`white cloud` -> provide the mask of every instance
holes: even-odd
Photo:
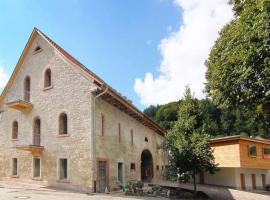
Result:
[[[205,74],[206,68],[204,65],[204,61],[206,60],[211,48],[218,36],[218,31],[228,22],[233,18],[233,14],[227,0],[175,0],[174,2],[176,6],[181,8],[182,12],[183,22],[176,33],[170,31],[170,35],[162,40],[158,46],[162,56],[162,61],[159,68],[159,75],[155,78],[151,72],[145,74],[145,79],[137,78],[135,81],[134,90],[140,98],[141,103],[145,105],[156,104],[162,104],[180,99],[184,91],[186,85],[190,85],[190,86],[196,97],[200,98],[204,97],[203,91],[205,79]]]
[[[5,67],[0,66],[0,93],[4,87],[5,87],[7,82],[8,82],[8,75],[5,73],[4,68]]]

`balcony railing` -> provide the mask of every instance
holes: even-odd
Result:
[[[31,110],[33,108],[33,104],[31,103],[30,102],[30,92],[25,90],[24,95],[21,95],[13,93],[8,94],[6,102],[7,105],[11,108],[22,111],[27,110]]]
[[[44,146],[41,146],[41,135],[39,134],[33,134],[33,137],[31,137],[32,135],[32,133],[19,133],[19,135],[24,135],[24,137],[23,138],[19,138],[17,142],[15,144],[15,148],[19,150],[28,151],[29,151],[33,154],[37,155],[42,153],[44,150]]]

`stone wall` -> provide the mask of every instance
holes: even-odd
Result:
[[[165,169],[166,154],[162,150],[158,150],[158,146],[164,141],[164,137],[153,131],[125,113],[112,106],[112,105],[101,99],[98,99],[97,103],[96,120],[96,134],[97,140],[96,144],[97,148],[97,158],[103,159],[107,159],[109,164],[109,184],[112,184],[117,178],[117,163],[120,162],[124,163],[124,174],[125,182],[132,180],[141,180],[141,155],[144,150],[148,150],[151,152],[153,159],[153,163],[154,177],[153,182],[157,182],[162,180]],[[102,125],[101,123],[102,119],[101,115],[104,115],[104,134],[102,137]],[[119,143],[119,135],[118,124],[121,123],[121,140]],[[135,163],[136,170],[130,170],[130,163]],[[131,128],[133,131],[133,146],[131,142]],[[148,142],[144,141],[147,136]],[[157,170],[157,165],[159,166],[159,170]]]
[[[96,89],[92,79],[83,72],[68,61],[41,36],[39,34],[35,39],[8,94],[0,108],[5,111],[1,114],[0,123],[0,179],[12,179],[30,182],[36,182],[46,185],[78,190],[88,191],[93,189],[92,171],[93,172],[91,128],[92,130],[92,103],[93,95],[92,91]],[[133,118],[115,108],[111,105],[100,99],[97,102],[96,125],[97,141],[96,139],[97,151],[97,159],[107,159],[109,162],[109,179],[111,184],[117,176],[117,162],[123,162],[125,171],[124,177],[126,181],[131,180],[138,180],[141,178],[140,165],[142,151],[146,149],[150,151],[153,157],[154,181],[161,180],[164,166],[165,155],[161,150],[157,150],[158,145],[161,144],[164,138],[148,128]],[[39,117],[41,121],[41,144],[45,149],[41,155],[34,155],[41,158],[41,179],[33,179],[33,160],[34,156],[31,152],[19,150],[15,146],[29,145],[33,144],[33,122],[36,117]],[[6,103],[19,99],[23,99],[24,81],[28,75],[31,79],[31,102],[34,108],[30,111],[19,111],[8,107]],[[59,158],[68,158],[68,179],[64,181],[59,181]],[[64,136],[59,136],[59,115],[64,112],[68,117],[68,135]],[[50,67],[52,74],[52,87],[48,88],[44,88],[44,72]],[[12,140],[11,136],[12,132],[12,122],[17,119],[19,126],[19,135],[17,140]],[[12,158],[18,158],[18,177],[11,177],[11,164]],[[105,135],[101,136],[100,122],[101,118],[101,112],[105,118]],[[118,141],[118,123],[121,123],[121,142]],[[134,141],[134,145],[131,145],[130,130],[133,129]],[[136,170],[130,171],[130,162],[134,162],[136,166]],[[34,53],[34,49],[39,45],[42,50],[38,53]],[[149,138],[147,143],[145,137]],[[159,170],[156,169],[159,164]]]
[[[22,151],[15,148],[18,145],[32,145],[33,121],[35,117],[39,117],[41,121],[41,144],[45,149],[41,156],[42,168],[42,176],[41,180],[45,180],[50,185],[75,189],[82,185],[87,189],[92,186],[91,175],[92,170],[90,150],[91,138],[91,91],[95,87],[92,82],[70,63],[69,63],[40,36],[37,36],[27,56],[22,65],[21,69],[6,98],[4,103],[19,98],[23,99],[23,92],[24,80],[26,76],[30,76],[31,80],[31,101],[34,106],[32,110],[28,112],[22,112],[9,108],[5,105],[2,106],[4,110],[0,123],[0,173],[1,177],[10,177],[11,173],[11,158],[16,157],[19,163],[19,179],[24,180],[31,180],[33,176],[32,173],[32,167],[33,157],[30,152]],[[68,158],[68,168],[69,180],[64,182],[58,181],[58,158]],[[64,111],[68,117],[68,136],[58,136],[58,121],[59,116]],[[52,88],[44,89],[44,73],[47,68],[50,68],[52,72]],[[11,140],[12,121],[17,120],[19,124],[19,135],[18,140]],[[32,53],[38,44],[43,50],[36,54]]]

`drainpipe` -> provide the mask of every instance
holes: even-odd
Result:
[[[103,92],[98,95],[94,97],[92,105],[93,110],[92,111],[92,156],[93,162],[92,160],[93,165],[92,180],[94,180],[94,193],[96,193],[96,100],[100,97],[107,93],[108,89],[108,86],[106,86],[106,88]]]

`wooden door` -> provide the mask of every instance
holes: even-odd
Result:
[[[107,185],[107,165],[106,161],[99,161],[98,166],[98,190],[99,192],[104,193]]]
[[[244,190],[245,190],[246,186],[245,188],[245,177],[244,173],[241,173],[240,175],[240,179],[241,189]]]
[[[252,189],[256,189],[256,175],[254,174],[252,174]]]
[[[261,174],[262,178],[262,186],[264,190],[266,187],[266,175],[265,174]]]

